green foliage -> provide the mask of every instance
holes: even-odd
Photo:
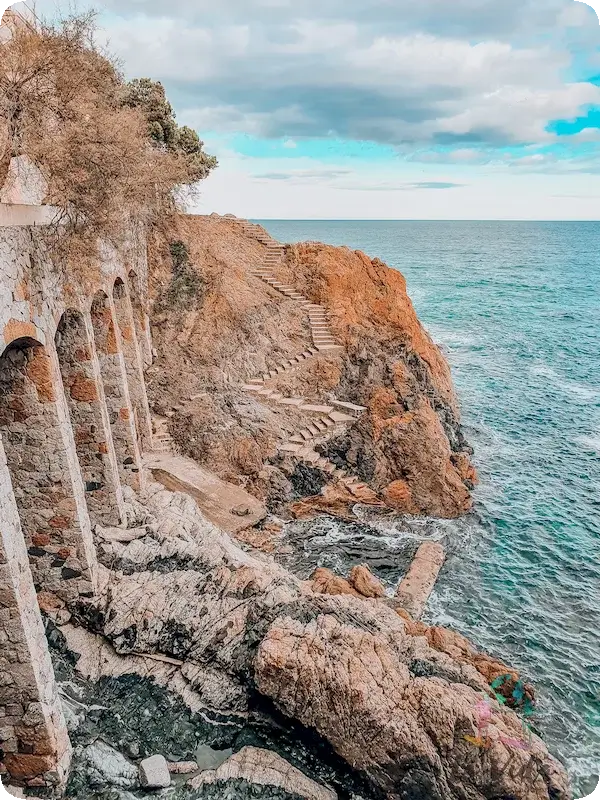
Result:
[[[148,122],[148,134],[154,146],[165,150],[184,159],[188,169],[188,182],[193,183],[203,179],[218,165],[217,159],[203,151],[204,144],[195,131],[187,126],[178,126],[173,109],[167,99],[163,85],[148,78],[133,79],[127,84],[124,104],[132,108],[140,109],[144,114]]]
[[[201,305],[205,289],[205,284],[203,279],[190,262],[189,250],[186,244],[179,239],[170,243],[169,247],[173,265],[173,272],[171,280],[163,295],[158,299],[156,308],[159,312],[168,309],[179,311],[186,311],[195,306],[197,309]]]
[[[180,240],[170,242],[170,252],[172,259],[174,272],[178,271],[183,267],[189,265],[189,250],[186,244]]]

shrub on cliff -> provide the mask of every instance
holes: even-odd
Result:
[[[60,223],[55,229],[57,243],[80,256],[95,250],[99,237],[118,246],[127,238],[133,220],[148,222],[174,207],[173,190],[179,186],[192,184],[216,166],[216,161],[202,151],[200,140],[177,126],[164,93],[163,136],[165,146],[158,146],[154,135],[148,135],[148,116],[143,104],[132,102],[130,85],[126,84],[115,61],[96,44],[94,14],[78,14],[53,25],[42,22],[27,23],[14,15],[8,16],[12,37],[0,45],[0,124],[0,174],[1,183],[11,157],[24,153],[34,160],[49,181],[49,191],[45,201],[60,208]]]
[[[190,182],[204,179],[217,165],[217,159],[203,151],[204,144],[195,131],[187,126],[179,126],[175,119],[175,114],[171,105],[167,100],[164,88],[160,82],[155,82],[148,78],[131,80],[127,85],[124,102],[128,107],[141,109],[147,119],[149,135],[155,146],[183,158],[188,168]]]

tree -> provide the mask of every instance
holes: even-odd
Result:
[[[204,179],[218,164],[217,159],[203,151],[204,144],[200,139],[196,131],[187,126],[179,126],[175,119],[175,114],[171,105],[168,101],[162,84],[145,77],[130,81],[127,85],[124,100],[126,106],[141,110],[148,122],[148,134],[154,146],[165,150],[183,159],[189,171],[189,184]]]

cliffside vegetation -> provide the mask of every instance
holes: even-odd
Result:
[[[94,14],[74,14],[57,23],[29,22],[9,12],[3,17],[13,35],[0,45],[0,185],[4,183],[11,158],[25,153],[37,164],[49,183],[45,202],[60,208],[59,223],[55,228],[57,246],[83,254],[99,237],[117,245],[126,237],[131,219],[145,222],[174,207],[174,189],[184,186],[192,187],[217,165],[216,159],[206,154],[195,130],[178,126],[161,84],[145,79],[126,83],[117,63],[97,42]]]

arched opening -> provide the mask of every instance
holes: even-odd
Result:
[[[55,344],[80,467],[83,479],[87,506],[92,522],[104,525],[118,525],[123,513],[123,501],[112,437],[93,339],[88,330],[83,316],[77,311],[66,311],[60,320],[55,337]]]
[[[113,297],[130,395],[134,413],[134,421],[140,450],[150,450],[152,433],[150,416],[146,392],[142,365],[132,310],[126,288],[122,280],[116,279],[113,289]]]
[[[55,354],[32,339],[22,338],[13,342],[0,357],[0,431],[21,526],[27,546],[35,590],[49,592],[66,601],[94,592],[95,555],[88,514],[85,504],[81,479],[73,446],[67,411]]]
[[[152,363],[152,348],[150,326],[148,315],[145,310],[141,292],[139,278],[133,270],[130,270],[128,274],[128,285],[135,329],[142,359],[145,366],[150,366]]]
[[[120,338],[107,295],[103,292],[98,292],[94,298],[91,309],[91,318],[96,348],[118,469],[121,482],[137,490],[140,488],[140,454],[135,429],[124,360],[120,345]]]

